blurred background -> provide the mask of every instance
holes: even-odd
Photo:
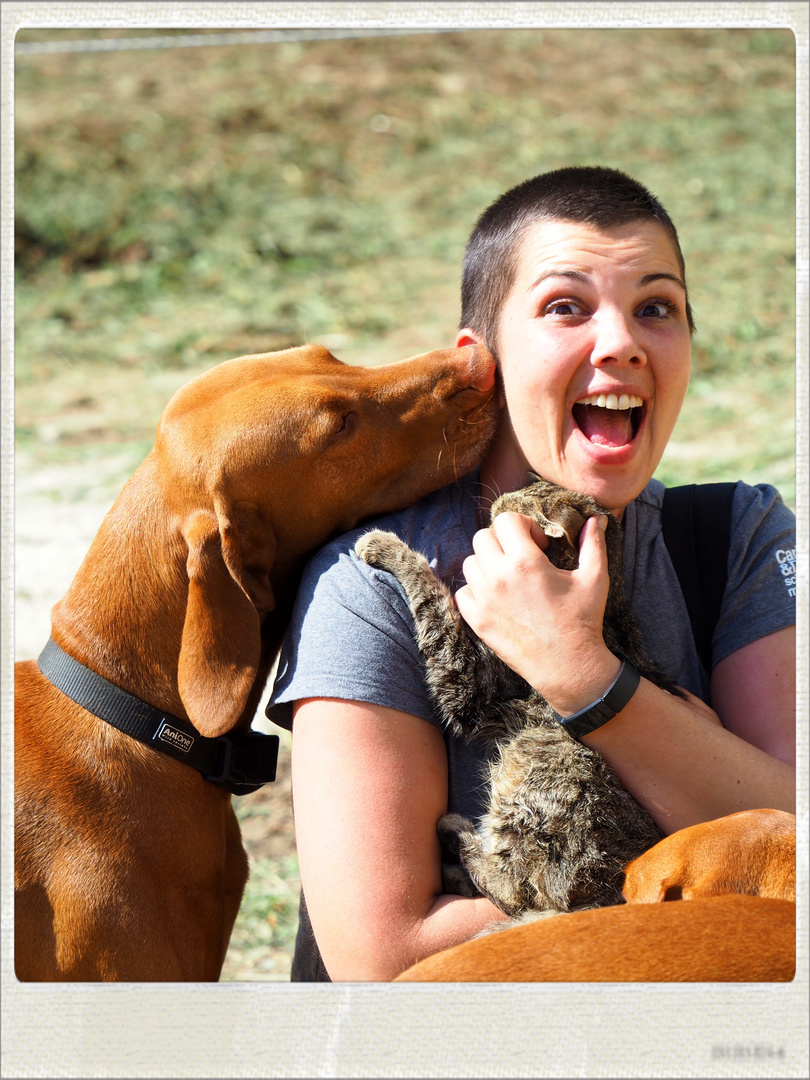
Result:
[[[534,174],[568,164],[602,164],[626,170],[658,194],[679,228],[697,326],[692,383],[681,420],[657,475],[666,483],[738,479],[775,484],[795,508],[795,42],[790,30],[674,29],[481,30],[187,46],[184,36],[221,30],[23,30],[18,33],[15,78],[15,529],[17,658],[36,656],[48,636],[50,607],[65,591],[108,507],[150,447],[160,411],[177,386],[227,357],[318,341],[346,362],[377,365],[453,343],[462,250],[477,217],[501,191]],[[230,980],[287,979],[297,914],[298,882],[289,794],[289,752],[284,740],[279,782],[237,803],[253,870],[223,977]],[[156,36],[177,38],[169,47],[102,51],[100,42]],[[72,41],[77,52],[39,51]]]

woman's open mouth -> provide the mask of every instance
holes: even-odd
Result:
[[[574,421],[588,441],[597,445],[612,447],[621,447],[631,442],[638,431],[641,422],[644,405],[643,399],[635,395],[608,393],[601,393],[582,399],[575,403],[572,410]]]

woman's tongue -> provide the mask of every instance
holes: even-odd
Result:
[[[585,436],[591,443],[613,447],[623,446],[632,441],[633,433],[630,408],[626,410],[608,409],[593,405],[576,405],[573,411],[575,420]]]

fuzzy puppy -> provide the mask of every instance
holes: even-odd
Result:
[[[457,611],[452,595],[433,573],[426,559],[392,534],[374,530],[358,539],[356,551],[367,563],[394,575],[402,586],[414,616],[416,641],[425,659],[429,688],[445,725],[455,734],[486,743],[490,756],[489,807],[477,825],[456,814],[445,815],[438,824],[443,844],[460,855],[461,867],[444,867],[445,890],[468,895],[483,894],[514,918],[530,911],[568,911],[579,908],[621,904],[624,867],[663,837],[657,825],[622,786],[602,757],[566,733],[545,699],[505,665],[469,628]],[[492,517],[509,510],[536,520],[551,539],[547,555],[559,568],[572,569],[578,565],[578,537],[587,517],[606,513],[592,498],[539,480],[525,489],[501,496],[492,507]],[[622,536],[620,523],[609,514],[606,534],[610,582],[603,633],[610,650],[623,655],[646,678],[675,694],[678,689],[644,655],[640,634],[626,601],[622,567]]]

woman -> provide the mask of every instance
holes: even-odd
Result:
[[[581,738],[604,756],[625,786],[666,832],[746,808],[794,809],[795,603],[785,588],[777,558],[795,544],[793,517],[770,486],[735,488],[728,584],[713,643],[712,672],[702,670],[675,575],[661,536],[662,484],[651,480],[676,422],[689,381],[693,323],[677,232],[658,201],[626,175],[603,168],[572,168],[541,175],[504,194],[481,218],[466,248],[458,345],[484,341],[498,360],[502,421],[477,474],[379,522],[428,556],[438,574],[454,586],[460,613],[483,639],[566,718],[601,698],[618,674],[621,662],[605,647],[600,628],[608,588],[604,536],[595,518],[583,530],[579,570],[560,572],[544,557],[544,541],[526,518],[505,513],[487,530],[489,503],[498,493],[525,485],[529,469],[565,487],[587,492],[623,519],[628,596],[651,656],[689,693],[683,701],[643,680],[619,714]],[[304,897],[292,979],[389,980],[421,958],[465,940],[502,915],[489,900],[442,895],[436,821],[449,809],[476,818],[483,798],[479,752],[436,727],[405,601],[390,576],[369,569],[353,555],[355,531],[316,555],[305,578],[272,697],[276,722],[293,725],[292,761],[296,833]]]

